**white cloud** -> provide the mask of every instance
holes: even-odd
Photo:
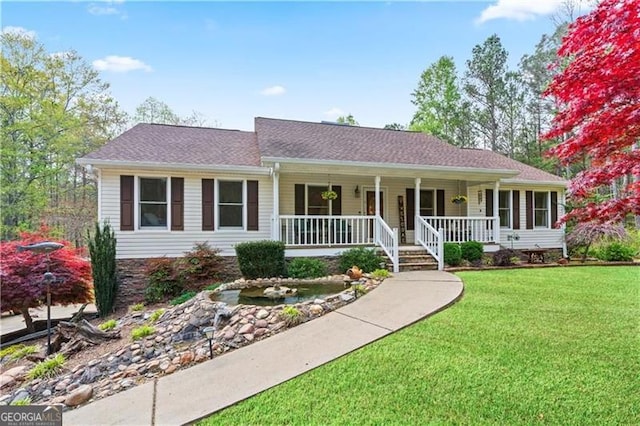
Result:
[[[268,96],[276,96],[283,95],[286,91],[286,90],[283,86],[277,85],[275,86],[267,87],[260,92],[261,95]]]
[[[129,57],[112,55],[104,58],[93,61],[94,68],[100,71],[127,72],[137,70],[143,70],[147,72],[151,72],[152,68],[140,60]]]
[[[324,112],[324,115],[330,118],[335,119],[341,116],[345,115],[345,112],[341,109],[337,107],[332,107],[332,108]]]
[[[90,14],[95,15],[121,15],[126,19],[126,14],[115,6],[121,5],[125,1],[121,0],[104,0],[106,1],[90,3],[87,7],[87,10]]]
[[[495,19],[511,19],[519,21],[531,20],[539,16],[552,14],[559,9],[564,0],[534,0],[530,1],[516,0],[497,0],[496,4],[491,5],[484,9],[479,17],[475,21],[477,25]]]
[[[11,34],[20,36],[32,39],[36,38],[36,32],[31,30],[28,30],[22,27],[16,26],[7,26],[2,28],[2,34]]]

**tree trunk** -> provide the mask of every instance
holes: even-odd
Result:
[[[20,310],[23,316],[28,333],[34,333],[35,329],[32,317],[30,316],[29,309],[28,307],[22,307]]]

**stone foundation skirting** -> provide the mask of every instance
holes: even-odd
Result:
[[[144,297],[145,291],[148,281],[144,271],[148,258],[140,258],[138,259],[117,259],[118,289],[115,305],[116,310],[122,309],[134,304],[144,302]],[[242,277],[237,261],[236,256],[221,256],[225,277],[231,281]],[[319,256],[314,258],[324,261],[327,265],[328,273],[333,274],[345,273],[338,268],[339,260],[338,256]],[[294,259],[293,257],[286,258],[287,263]]]

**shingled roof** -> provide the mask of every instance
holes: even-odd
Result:
[[[260,158],[255,133],[242,131],[195,127],[154,124],[146,124],[142,123],[135,126],[114,139],[98,150],[85,156],[84,159],[94,160],[151,163],[190,164],[197,165],[252,166],[260,166]]]
[[[512,170],[521,172],[512,179],[552,182],[563,182],[562,178],[524,164],[488,150],[470,149],[460,149],[426,133],[390,130],[343,125],[332,123],[317,123],[257,117],[254,122],[261,156],[265,158],[348,161],[424,166],[460,167],[475,169]]]
[[[211,166],[247,166],[260,167],[263,159],[317,160],[322,161],[348,161],[362,163],[389,164],[421,167],[426,166],[461,168],[484,170],[512,170],[520,173],[510,179],[515,181],[564,182],[561,178],[491,151],[476,149],[460,149],[424,133],[351,126],[328,123],[317,123],[257,117],[255,121],[255,132],[154,124],[139,124],[111,141],[98,150],[83,157],[82,162],[87,163],[94,159],[98,162],[157,163]]]

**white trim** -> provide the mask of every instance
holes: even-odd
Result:
[[[275,162],[292,164],[311,165],[334,166],[357,167],[357,166],[364,167],[368,169],[374,168],[382,168],[411,170],[418,171],[445,171],[475,174],[502,174],[506,176],[516,176],[520,171],[509,169],[486,169],[466,167],[437,166],[431,165],[418,165],[398,163],[387,163],[365,162],[337,160],[311,159],[298,159],[275,157],[261,157],[264,162]]]
[[[171,176],[158,176],[134,175],[134,198],[135,202],[134,209],[134,230],[143,232],[154,231],[164,232],[171,231]],[[141,202],[140,197],[140,179],[164,179],[166,183],[165,191],[166,191],[166,227],[154,226],[147,226],[143,227],[141,224],[140,211],[140,206]]]
[[[186,163],[143,162],[115,160],[101,160],[85,158],[79,158],[75,160],[77,164],[85,166],[97,166],[115,168],[125,168],[144,169],[180,171],[219,171],[229,173],[238,173],[249,174],[270,175],[270,168],[262,166],[223,165],[209,165]]]
[[[507,227],[500,225],[500,229],[509,231],[513,230],[513,189],[502,189],[497,192],[508,192],[508,218],[509,226]],[[497,216],[500,218],[500,196],[498,196]]]
[[[505,179],[501,179],[500,182],[506,184],[515,184],[531,186],[550,186],[566,188],[568,187],[568,182],[564,181],[563,182],[555,181],[547,181],[539,180],[541,181],[524,180],[507,178]]]
[[[214,230],[217,232],[236,232],[240,231],[245,232],[247,231],[247,179],[216,178],[215,180],[214,203]],[[231,226],[220,227],[220,220],[221,214],[219,208],[220,207],[219,200],[220,189],[219,186],[220,182],[233,182],[235,183],[240,182],[242,185],[242,227],[229,227]]]
[[[533,229],[553,229],[551,222],[551,191],[533,191],[533,204],[532,208],[533,212]],[[536,193],[546,193],[547,202],[546,211],[546,220],[547,226],[540,226],[536,225]],[[538,210],[542,210],[540,207]]]

